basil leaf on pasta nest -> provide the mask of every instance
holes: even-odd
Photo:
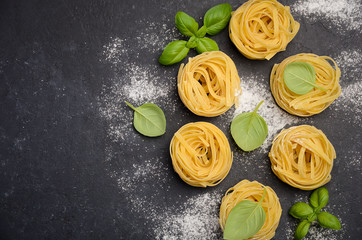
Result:
[[[171,65],[175,63],[179,62],[186,57],[187,53],[189,52],[189,48],[186,47],[187,42],[182,40],[178,40],[172,42],[167,45],[159,59],[159,62],[164,65]]]
[[[218,51],[219,49],[217,43],[213,40],[209,38],[205,37],[203,38],[199,38],[197,43],[196,50],[199,54],[200,54],[204,52],[213,51]]]
[[[227,26],[228,23],[231,17],[232,8],[230,4],[226,3],[222,3],[224,4],[220,4],[213,7],[207,11],[204,17],[204,25],[205,25],[207,29],[207,33],[210,35],[214,35],[218,33]]]
[[[297,202],[299,203],[294,204],[289,211],[289,214],[295,218],[302,219],[302,218],[306,218],[313,214],[313,208],[307,204],[302,202]]]
[[[252,236],[256,234],[262,227],[265,221],[266,215],[264,210],[261,205],[264,198],[266,191],[264,187],[263,195],[261,199],[258,203],[248,200],[243,200],[240,202],[233,208],[228,216],[225,227],[223,237],[226,240],[238,240],[247,239]]]
[[[307,220],[303,220],[303,221],[299,223],[295,232],[294,236],[295,240],[300,240],[304,238],[308,232],[309,230],[310,224]]]
[[[336,230],[340,230],[341,229],[341,225],[338,219],[333,215],[327,212],[320,212],[317,217],[319,223],[322,227]]]
[[[289,90],[299,95],[303,95],[309,92],[314,88],[320,89],[324,91],[328,91],[327,90],[315,84],[316,80],[316,73],[314,68],[311,64],[304,62],[293,62],[286,65],[284,69],[283,76],[284,81]]]
[[[198,23],[195,21],[196,20],[187,14],[181,11],[180,11],[176,14],[175,19],[175,23],[178,29],[183,35],[188,36],[194,36],[198,30]]]
[[[130,103],[126,102],[126,104],[134,110],[134,126],[137,131],[142,134],[149,137],[155,137],[160,136],[164,134],[166,130],[166,121],[165,116],[161,108],[156,105],[152,103],[146,103],[138,107],[133,107]]]
[[[257,106],[253,112],[248,112],[240,114],[234,118],[231,124],[231,134],[233,138],[237,144],[242,150],[247,151],[251,151],[261,146],[265,140],[268,134],[268,127],[264,119],[260,115],[256,113],[260,106],[264,101],[261,101]]]

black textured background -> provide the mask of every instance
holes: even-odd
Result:
[[[197,117],[187,110],[179,99],[176,90],[176,77],[179,64],[165,68],[156,62],[166,42],[151,44],[148,38],[142,46],[142,33],[154,31],[161,39],[169,33],[171,40],[184,38],[175,31],[173,19],[177,11],[184,11],[200,20],[206,10],[223,1],[143,1],[139,0],[127,1],[80,0],[48,1],[27,0],[22,1],[2,0],[0,6],[0,239],[151,239],[167,237],[155,234],[156,224],[151,217],[162,213],[162,209],[173,209],[175,204],[179,206],[192,197],[215,192],[221,194],[242,179],[256,180],[276,190],[284,210],[275,239],[291,239],[297,222],[287,214],[289,207],[298,199],[306,200],[311,191],[302,191],[288,186],[275,177],[271,171],[266,151],[259,150],[249,153],[240,152],[232,140],[228,128],[233,116],[231,110],[226,114],[213,118]],[[331,180],[326,186],[330,192],[330,202],[327,209],[342,221],[342,231],[317,230],[327,235],[318,239],[361,239],[361,176],[360,155],[362,147],[361,134],[361,106],[355,102],[362,97],[358,94],[349,96],[355,100],[336,103],[322,113],[312,117],[298,120],[298,124],[310,124],[322,129],[335,147],[337,154]],[[174,132],[185,123],[200,120],[209,121],[220,127],[228,137],[234,154],[233,166],[227,178],[216,187],[204,189],[190,187],[181,181],[173,171],[168,152],[168,144]],[[229,39],[226,29],[212,38],[218,42],[220,49],[234,59],[240,76],[256,74],[264,77],[253,80],[268,88],[268,77],[272,66],[287,57],[302,52],[308,52],[335,57],[340,53],[352,49],[361,50],[362,35],[359,29],[334,29],[333,22],[318,17],[313,20],[293,13],[301,25],[300,31],[285,52],[279,53],[269,61],[252,61],[245,58],[238,52]],[[166,134],[158,138],[148,138],[139,135],[131,126],[132,112],[123,102],[130,99],[121,93],[112,99],[112,89],[129,81],[126,69],[134,63],[152,72],[156,86],[174,86],[169,95],[144,100],[158,104],[165,112],[168,126]],[[160,161],[161,168],[156,170],[159,177],[148,176],[146,181],[139,181],[131,189],[122,187],[118,180],[125,174],[129,177],[135,169],[133,164],[140,164],[153,159]],[[356,65],[342,68],[342,92],[353,84],[356,91],[361,88],[361,58]],[[121,56],[115,64],[106,60],[105,49],[115,38],[124,40],[127,57]],[[131,132],[124,139],[112,137],[110,126],[126,125],[123,131]],[[133,201],[141,196],[151,205],[137,209]],[[119,101],[116,109],[109,109],[117,114],[111,118],[105,117],[104,112],[108,105],[114,106]],[[174,239],[194,239],[185,232],[175,232]],[[221,238],[221,231],[218,227],[213,235],[198,237],[204,239]],[[234,10],[245,1],[229,1]],[[249,159],[249,164],[246,168],[242,159]],[[295,1],[281,1],[290,5]],[[174,208],[186,212],[188,208]],[[144,102],[133,102],[138,106]],[[174,223],[169,221],[171,230]],[[312,235],[307,239],[317,239]],[[189,56],[195,55],[191,50]]]

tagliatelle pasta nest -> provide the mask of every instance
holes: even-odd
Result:
[[[265,222],[261,229],[253,236],[249,238],[253,240],[262,239],[268,240],[274,237],[276,229],[278,227],[282,211],[279,199],[273,189],[260,183],[256,181],[251,182],[247,180],[243,180],[237,184],[233,187],[227,190],[224,197],[223,197],[220,209],[219,220],[220,225],[223,231],[226,224],[227,219],[231,211],[237,204],[243,200],[250,200],[258,203],[261,199],[263,194],[264,188],[266,189],[266,193],[264,198],[261,204],[266,214]]]
[[[322,131],[312,126],[306,125],[301,125],[282,130],[274,139],[269,155],[272,170],[277,177],[284,182],[294,187],[304,190],[313,190],[329,182],[331,178],[330,174],[333,167],[333,162],[336,157],[335,149]]]
[[[227,111],[233,105],[238,103],[238,97],[241,93],[240,80],[237,70],[234,63],[229,56],[220,51],[213,51],[211,52],[206,52],[195,57],[189,58],[189,62],[185,65],[181,64],[178,75],[178,92],[181,99],[187,108],[195,114],[201,116],[210,117],[217,116]]]
[[[231,40],[242,54],[249,59],[256,59],[260,60],[265,59],[269,60],[277,53],[285,50],[287,45],[295,36],[299,30],[300,24],[296,22],[290,12],[290,8],[288,6],[284,6],[275,0],[249,0],[237,9],[232,15],[229,25],[229,35]]]
[[[328,107],[334,100],[340,96],[341,92],[341,88],[339,84],[339,80],[341,72],[334,60],[332,58],[325,56],[320,56],[313,54],[301,53],[287,58],[279,64],[275,64],[271,72],[270,79],[270,85],[273,96],[279,106],[286,111],[294,115],[305,117],[320,113]],[[306,94],[302,95],[299,95],[289,90],[284,81],[283,75],[286,65],[293,62],[305,62],[310,64],[314,67],[316,74],[316,84],[321,87],[325,88],[327,91],[315,88]],[[328,61],[329,59],[334,64],[334,68]]]
[[[170,153],[174,170],[178,173],[182,180],[192,186],[201,187],[213,186],[219,184],[226,176],[230,170],[232,163],[233,157],[228,140],[222,131],[213,124],[205,122],[197,122],[187,124],[180,128],[174,135],[170,144]]]

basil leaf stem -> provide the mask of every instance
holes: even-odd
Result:
[[[175,18],[175,22],[176,26],[181,33],[186,36],[194,36],[196,33],[198,29],[198,24],[195,20],[194,18],[183,12],[179,11],[176,15]]]
[[[200,38],[204,37],[206,35],[207,29],[205,25],[204,25],[196,32],[196,36]]]
[[[152,103],[146,103],[138,107],[133,107],[130,103],[126,102],[126,104],[134,110],[134,126],[137,131],[142,134],[149,137],[155,137],[160,136],[164,134],[166,130],[166,121],[165,116],[161,108],[156,105]]]
[[[186,45],[187,48],[195,48],[197,45],[199,40],[196,36],[192,36],[189,40]]]

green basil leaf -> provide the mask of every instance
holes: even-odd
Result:
[[[249,112],[240,114],[234,118],[231,124],[231,134],[233,138],[237,144],[242,150],[247,151],[251,151],[257,148],[262,145],[266,138],[268,134],[268,127],[265,121],[261,116],[256,113],[260,105],[265,101],[261,101],[257,106],[253,112]]]
[[[186,47],[187,42],[182,40],[177,40],[179,41],[174,41],[170,43],[167,45],[159,59],[159,62],[164,65],[171,65],[175,63],[179,62],[184,58],[185,58],[189,50],[190,49]]]
[[[329,195],[328,191],[325,187],[321,187],[313,191],[313,192],[310,198],[310,205],[316,209],[318,210],[315,212],[319,212],[323,207],[325,207],[329,200]]]
[[[316,220],[317,219],[317,215],[314,211],[313,214],[309,215],[307,218],[308,222],[310,222],[310,223]]]
[[[332,229],[339,230],[341,229],[341,225],[338,219],[333,215],[327,212],[320,212],[317,217],[319,223],[322,227]]]
[[[301,95],[308,93],[310,91],[315,87],[320,89],[324,91],[328,91],[327,90],[315,84],[316,80],[316,75],[314,67],[308,63],[304,62],[294,62],[287,64],[284,69],[283,75],[284,81],[289,90],[290,90],[295,93]]]
[[[175,19],[175,23],[177,27],[182,34],[186,36],[191,36],[195,35],[198,29],[198,24],[195,20],[194,18],[183,12],[180,11],[176,14]]]
[[[231,17],[232,8],[230,4],[226,3],[222,4],[220,4],[213,7],[207,11],[204,17],[204,25],[205,25],[207,29],[207,33],[210,35],[214,35],[218,33],[227,26],[228,23]]]
[[[304,238],[308,232],[309,230],[310,224],[307,220],[303,220],[303,221],[299,223],[295,232],[294,236],[295,240],[300,240]]]
[[[206,35],[207,29],[205,25],[203,26],[196,32],[196,36],[200,38],[204,37]]]
[[[160,136],[164,134],[166,130],[166,121],[165,116],[161,108],[156,105],[152,103],[146,103],[136,108],[129,103],[127,101],[126,104],[134,110],[134,126],[137,131],[142,134],[149,137],[155,137]]]
[[[199,40],[196,36],[192,36],[189,40],[186,45],[187,48],[195,48],[197,45]]]
[[[209,38],[205,37],[199,39],[196,47],[196,51],[200,54],[204,52],[213,51],[218,51],[219,49],[217,43],[213,40]]]
[[[261,205],[265,195],[265,188],[262,199],[257,203],[249,200],[244,200],[238,203],[231,211],[227,219],[224,231],[223,238],[229,240],[236,240],[247,239],[252,236],[256,234],[261,228],[265,222],[266,214],[264,210]]]
[[[289,214],[295,218],[302,219],[302,218],[306,218],[311,215],[313,214],[313,208],[307,204],[302,202],[297,202],[299,203],[294,204],[289,211]]]

